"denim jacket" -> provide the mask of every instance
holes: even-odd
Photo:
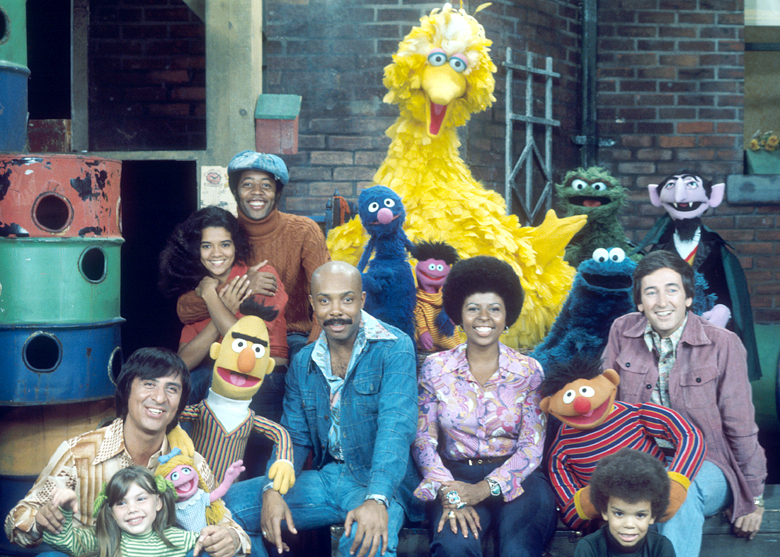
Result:
[[[413,490],[419,481],[419,476],[410,457],[410,447],[415,437],[417,417],[416,361],[413,345],[408,336],[396,328],[376,321],[392,334],[382,339],[368,339],[368,346],[358,357],[354,367],[346,377],[341,400],[341,443],[344,456],[344,464],[357,482],[367,487],[366,494],[379,494],[391,499],[395,497],[409,515]],[[295,357],[287,373],[284,412],[281,422],[291,435],[294,448],[294,464],[298,475],[309,451],[313,451],[313,467],[320,470],[330,459],[327,447],[330,422],[329,385],[311,357],[315,344],[304,347]]]

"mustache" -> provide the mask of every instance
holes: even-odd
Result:
[[[335,326],[344,325],[349,325],[353,324],[353,320],[350,318],[333,318],[325,320],[322,324],[322,326],[325,327],[332,325],[337,325]]]

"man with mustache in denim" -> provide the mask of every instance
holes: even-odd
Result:
[[[316,342],[305,347],[294,359],[287,375],[282,422],[293,440],[296,483],[283,497],[273,490],[265,477],[234,484],[224,499],[234,518],[253,538],[252,555],[267,555],[261,535],[281,553],[287,548],[281,537],[282,520],[290,532],[341,523],[346,530],[339,541],[341,555],[396,555],[399,531],[410,508],[412,492],[418,482],[418,476],[408,452],[414,439],[417,419],[416,361],[412,341],[405,333],[376,319],[362,310],[365,299],[360,272],[345,262],[331,261],[318,268],[313,274],[309,300],[323,330]],[[313,452],[313,470],[301,471],[309,450]]]

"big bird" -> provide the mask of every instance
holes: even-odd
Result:
[[[383,82],[388,91],[383,101],[400,106],[400,115],[386,133],[392,139],[386,158],[375,175],[374,182],[392,188],[402,199],[407,211],[405,230],[410,239],[440,240],[449,243],[464,257],[491,255],[509,262],[520,276],[526,295],[521,317],[502,340],[505,344],[517,348],[530,348],[542,340],[557,315],[573,281],[575,270],[562,260],[565,246],[586,222],[584,215],[559,220],[551,210],[539,227],[522,227],[515,215],[507,215],[504,199],[477,182],[459,154],[460,143],[456,128],[465,124],[473,113],[482,111],[492,105],[496,68],[489,55],[490,40],[485,37],[484,29],[473,16],[446,3],[442,9],[433,9],[402,41],[392,63],[385,68]],[[356,263],[366,242],[361,222],[356,219],[330,231],[327,245],[333,259]]]

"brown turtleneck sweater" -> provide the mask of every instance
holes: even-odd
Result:
[[[313,331],[308,298],[312,273],[320,266],[330,260],[323,234],[317,224],[307,217],[283,213],[274,209],[267,218],[261,221],[251,221],[239,209],[238,219],[248,238],[251,248],[250,267],[266,259],[278,273],[289,297],[285,310],[288,332],[310,333],[310,340],[316,338],[320,329],[317,325]],[[192,291],[178,297],[177,312],[182,323],[187,324],[209,318],[208,310],[204,301]]]

